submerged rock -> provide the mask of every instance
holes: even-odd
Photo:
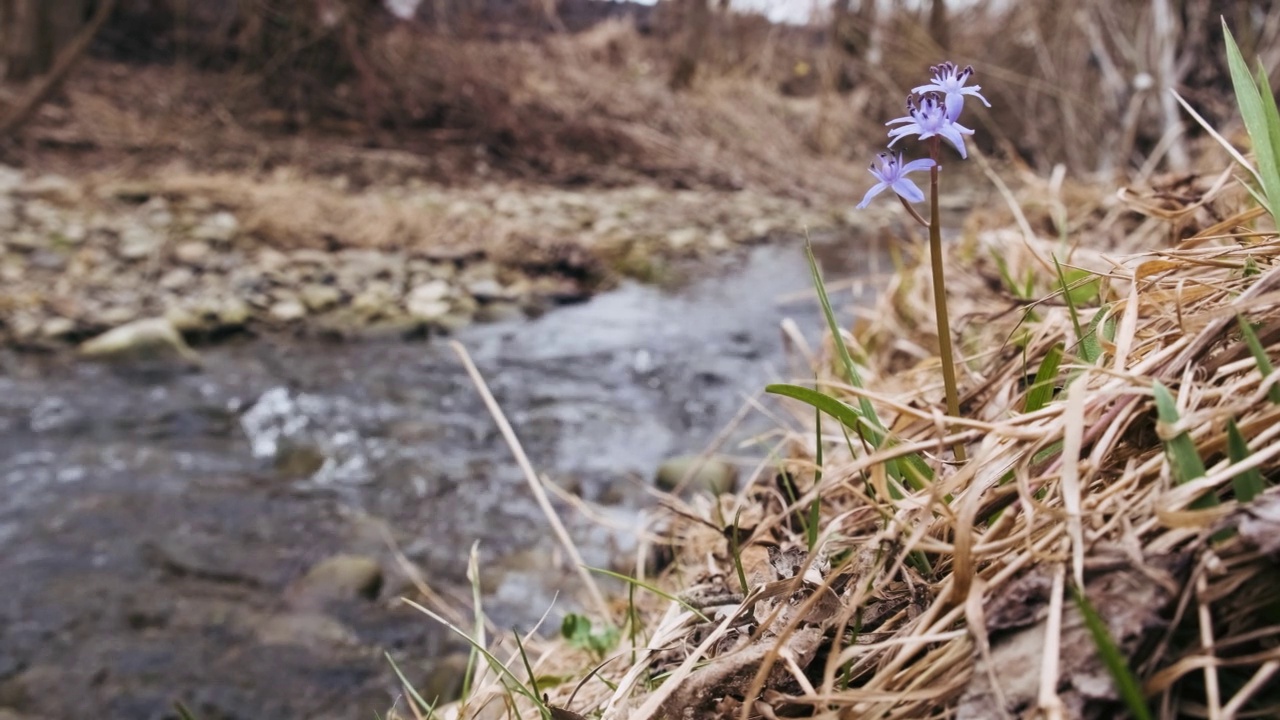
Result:
[[[82,358],[100,361],[139,364],[173,365],[197,368],[201,366],[200,358],[185,341],[169,319],[162,318],[150,318],[127,323],[81,343],[79,353]]]
[[[680,488],[690,492],[704,491],[716,495],[735,492],[737,483],[737,468],[726,462],[713,458],[707,458],[699,455],[676,456],[663,462],[658,468],[654,482],[659,488],[670,492]]]
[[[380,563],[372,557],[349,554],[338,554],[324,560],[312,567],[307,573],[292,584],[286,593],[292,607],[312,609],[321,607],[330,601],[371,600],[376,598],[383,584],[383,575]]]
[[[302,613],[283,613],[270,617],[259,626],[256,633],[259,643],[270,646],[299,646],[322,650],[326,647],[358,644],[358,639],[350,629],[336,619],[320,613],[304,612]]]

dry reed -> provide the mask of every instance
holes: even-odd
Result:
[[[952,248],[953,306],[966,359],[964,418],[944,437],[937,369],[929,354],[927,267],[901,272],[854,337],[869,355],[865,391],[841,384],[828,357],[818,360],[824,390],[846,397],[869,396],[895,435],[895,446],[870,453],[849,447],[831,419],[824,423],[825,460],[817,483],[811,409],[803,410],[774,439],[789,458],[782,469],[764,466],[736,497],[666,502],[676,560],[660,581],[713,618],[706,624],[678,604],[652,600],[641,604],[640,648],[619,647],[622,657],[600,672],[616,690],[594,680],[579,691],[572,710],[586,717],[624,718],[879,717],[1116,717],[1120,698],[1072,599],[1071,589],[1080,586],[1142,683],[1142,691],[1158,717],[1255,717],[1276,712],[1280,698],[1269,681],[1280,667],[1280,581],[1275,570],[1278,493],[1271,490],[1247,505],[1233,498],[1232,478],[1252,468],[1273,482],[1280,473],[1280,408],[1267,397],[1280,374],[1262,376],[1239,334],[1237,313],[1257,324],[1264,343],[1276,342],[1280,316],[1280,242],[1272,233],[1250,229],[1256,213],[1239,209],[1239,196],[1208,176],[1198,186],[1208,190],[1141,216],[1168,193],[1126,194],[1132,201],[1072,230],[1073,238],[1129,229],[1107,252],[1071,247],[1023,231],[974,227]],[[1089,270],[1097,293],[1077,301],[1083,328],[1103,312],[1099,357],[1088,360],[1055,277],[1043,265],[1055,253],[1065,266]],[[893,492],[884,462],[914,452],[930,457],[935,481],[923,490]],[[1053,347],[1066,348],[1055,398],[1040,409],[1023,413],[1031,377]],[[1164,444],[1182,432],[1192,439],[1208,471],[1179,485],[1172,474]],[[1180,419],[1173,425],[1156,420],[1151,397],[1154,380],[1175,389]],[[724,520],[741,514],[741,559],[752,593],[741,597]],[[542,663],[560,675],[586,659],[552,640],[542,644]],[[1009,276],[1034,278],[1037,300],[1011,293],[997,272],[993,257],[1003,258]],[[814,499],[821,501],[821,531],[816,553],[807,552],[802,519]],[[1227,459],[1227,420],[1235,420],[1250,449],[1244,460]],[[960,467],[940,460],[956,438],[968,442],[972,459]],[[573,682],[550,691],[552,705],[565,701]],[[800,492],[794,502],[780,488],[784,474]],[[1222,501],[1211,508],[1195,500],[1208,492]]]

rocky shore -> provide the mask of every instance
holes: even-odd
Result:
[[[553,305],[584,299],[622,275],[658,281],[670,261],[722,251],[784,231],[846,224],[845,211],[823,212],[796,200],[751,193],[635,187],[578,191],[557,188],[490,186],[451,188],[414,183],[349,190],[341,178],[318,180],[277,173],[264,179],[166,175],[147,182],[109,178],[75,179],[0,167],[0,343],[32,349],[65,347],[138,321],[162,322],[189,339],[209,339],[233,332],[267,330],[342,337],[367,335],[422,336],[479,321],[535,314]]]

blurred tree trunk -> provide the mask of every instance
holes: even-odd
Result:
[[[3,38],[4,78],[11,80],[24,80],[50,71],[58,53],[70,44],[87,20],[88,0],[0,0],[0,34]]]
[[[671,89],[679,91],[691,87],[700,61],[704,44],[710,25],[710,8],[707,0],[680,0],[681,6],[680,19],[684,27],[679,40],[678,55],[669,82]]]

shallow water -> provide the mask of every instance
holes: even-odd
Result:
[[[0,576],[8,585],[0,603],[0,704],[39,717],[164,718],[180,697],[202,718],[368,717],[386,710],[395,689],[381,652],[390,649],[413,678],[429,673],[422,663],[453,647],[435,626],[393,603],[405,585],[392,572],[378,602],[348,602],[327,610],[349,633],[339,638],[307,626],[288,642],[265,642],[288,607],[285,588],[311,564],[339,551],[371,555],[392,569],[385,538],[388,531],[438,591],[464,587],[467,550],[477,541],[485,572],[486,607],[499,626],[532,624],[571,581],[555,564],[554,542],[510,454],[453,351],[443,341],[331,343],[257,340],[204,348],[205,368],[197,374],[144,376],[58,358],[4,355],[0,381]],[[767,382],[788,375],[778,324],[793,316],[814,340],[819,322],[799,241],[779,241],[700,268],[672,289],[627,283],[584,304],[557,309],[537,319],[476,326],[456,334],[475,359],[537,468],[624,522],[636,519],[655,468],[665,457],[702,450]],[[883,270],[884,258],[854,239],[826,238],[818,247],[830,280]],[[603,531],[562,508],[591,564],[609,564],[629,550],[625,533]],[[738,440],[768,424],[757,414],[733,434]],[[761,456],[766,449],[731,447],[736,454]]]

